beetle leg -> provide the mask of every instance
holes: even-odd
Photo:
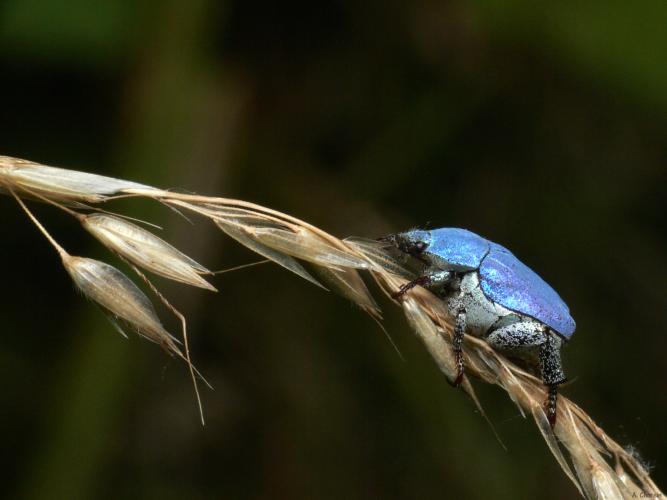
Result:
[[[428,273],[418,277],[415,279],[403,285],[396,293],[392,294],[392,298],[399,299],[415,286],[420,286],[436,292],[450,282],[453,276],[453,273],[446,271],[435,271],[437,272]]]
[[[548,386],[548,394],[545,406],[547,417],[552,428],[555,426],[557,414],[557,404],[558,386],[566,381],[566,378],[563,371],[560,356],[560,351],[561,343],[560,339],[550,332],[546,332],[546,342],[541,346],[539,358],[543,381]]]
[[[547,399],[544,403],[548,421],[552,429],[555,427],[557,414],[558,383],[553,385],[548,385]]]
[[[466,312],[464,308],[460,308],[456,314],[454,333],[452,344],[455,355],[457,368],[457,376],[453,383],[455,387],[461,384],[464,374],[464,367],[462,346],[466,325]]]
[[[417,286],[428,286],[431,282],[431,277],[428,275],[424,275],[418,277],[410,282],[406,283],[396,292],[392,294],[392,298],[398,300],[410,290]]]
[[[486,341],[495,348],[499,350],[515,351],[525,348],[539,348],[539,364],[542,380],[549,390],[544,405],[550,425],[554,426],[556,421],[557,407],[557,387],[566,380],[562,367],[560,356],[561,340],[543,325],[533,321],[524,321],[511,324],[493,331],[487,336]]]
[[[532,321],[519,321],[491,331],[487,336],[485,340],[494,348],[501,351],[516,351],[525,348],[541,347],[546,341],[544,326],[538,322]]]

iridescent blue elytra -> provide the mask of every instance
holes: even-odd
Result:
[[[572,336],[576,328],[575,322],[571,316],[568,307],[556,291],[531,269],[514,256],[509,250],[495,243],[491,243],[491,249],[489,253],[483,260],[479,270],[481,279],[481,287],[487,297],[509,309],[525,314],[541,321],[568,339]]]
[[[560,334],[569,339],[575,331],[576,325],[570,314],[568,307],[556,291],[531,269],[523,263],[506,248],[465,229],[455,228],[442,228],[429,231],[412,231],[413,236],[426,243],[428,253],[442,261],[438,267],[447,270],[466,271],[478,269],[481,287],[485,295],[491,300],[513,311],[530,316],[542,322]]]

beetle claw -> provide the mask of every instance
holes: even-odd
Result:
[[[556,413],[555,411],[553,412],[548,412],[548,421],[553,431],[556,423]]]

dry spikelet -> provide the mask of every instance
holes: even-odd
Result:
[[[381,319],[381,311],[360,275],[355,269],[345,269],[341,270],[319,266],[312,266],[315,272],[321,280],[333,290],[337,292],[342,296],[354,303],[370,315],[377,319]]]
[[[166,331],[159,319],[152,303],[142,291],[126,276],[116,268],[103,262],[88,258],[65,255],[62,260],[65,268],[80,291],[87,297],[95,302],[111,315],[111,318],[125,324],[142,336],[162,346],[167,352],[183,357],[174,337]]]
[[[368,269],[368,263],[362,259],[334,248],[327,242],[308,231],[298,228],[293,231],[275,228],[256,228],[250,231],[250,237],[263,244],[278,251],[309,262],[330,268],[337,268]]]
[[[82,217],[81,222],[86,230],[111,250],[137,266],[169,279],[216,292],[215,288],[199,275],[204,274],[212,274],[207,269],[163,240],[152,233],[124,219],[106,214],[95,213]]]
[[[292,257],[281,253],[263,244],[258,242],[249,236],[248,232],[234,224],[227,224],[217,219],[215,222],[221,230],[234,239],[251,250],[267,258],[312,283],[320,287],[324,288],[302,265]]]
[[[219,211],[216,220],[219,224],[227,226],[235,226],[243,230],[248,237],[263,245],[281,253],[322,266],[341,269],[346,268],[367,269],[369,265],[368,261],[334,247],[326,240],[301,227],[290,227],[284,226],[272,227],[276,222],[264,217],[243,215],[239,217],[234,215],[222,216]],[[253,225],[262,222],[262,226]]]
[[[108,196],[120,194],[127,190],[136,189],[151,191],[158,191],[154,188],[137,183],[89,173],[47,166],[32,162],[0,155],[0,183],[12,187],[17,191],[26,190],[35,192],[56,200],[67,201],[83,201],[93,203],[104,201]]]

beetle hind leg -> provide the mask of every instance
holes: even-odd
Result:
[[[538,362],[542,380],[547,387],[547,395],[544,406],[551,428],[556,425],[558,386],[567,381],[562,368],[560,355],[561,341],[559,337],[542,324],[534,321],[521,321],[496,329],[489,334],[485,340],[497,350],[518,354],[525,350],[532,350],[537,349]]]
[[[557,409],[558,384],[553,385],[548,385],[547,399],[544,403],[548,421],[552,429],[553,429],[556,423]]]
[[[452,385],[457,388],[463,380],[465,371],[463,357],[462,344],[466,327],[466,312],[464,308],[461,308],[457,313],[455,320],[454,336],[452,341],[453,349],[455,356],[457,372],[457,375]]]
[[[566,380],[562,367],[560,356],[561,341],[555,334],[548,332],[546,338],[546,342],[541,346],[540,353],[540,364],[543,380],[548,388],[548,393],[547,398],[544,404],[548,420],[552,428],[555,426],[557,414],[557,408],[558,386],[564,383]]]

